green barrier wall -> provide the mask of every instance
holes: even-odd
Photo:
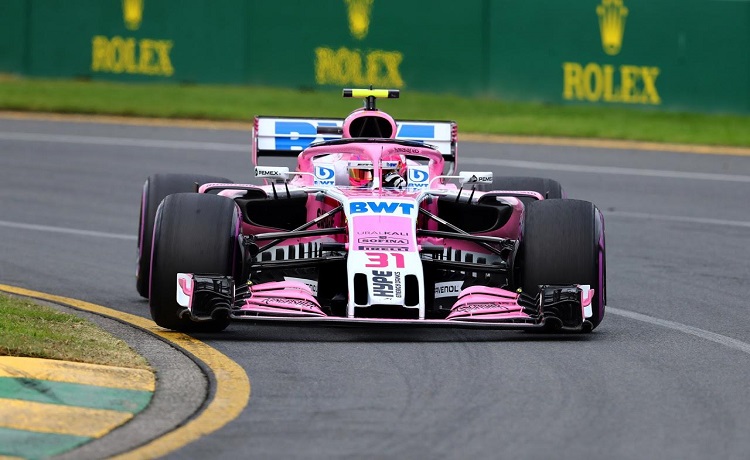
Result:
[[[510,99],[649,106],[674,109],[750,111],[750,3],[723,0],[612,0],[551,2],[519,2],[511,0],[492,1],[492,16],[489,89],[495,95]]]
[[[22,73],[33,76],[42,76],[129,80],[159,80],[172,79],[184,82],[241,82],[247,58],[243,39],[247,23],[247,3],[241,0],[222,0],[220,9],[213,0],[26,0],[30,37],[27,45],[29,57]]]
[[[464,0],[434,0],[427,2],[412,0],[222,0],[1,0],[0,5],[0,72],[46,77],[214,83],[258,84],[299,88],[373,86],[550,103],[649,107],[659,109],[750,113],[750,0]]]
[[[27,15],[27,0],[4,0],[0,2],[0,72],[25,73],[26,66],[25,61],[27,46],[27,26],[28,22]]]
[[[248,82],[265,84],[278,83],[286,86],[307,87],[330,85],[338,87],[372,85],[379,87],[411,88],[426,91],[476,92],[482,88],[482,28],[476,26],[482,22],[484,2],[467,0],[458,10],[454,0],[431,0],[429,4],[399,0],[339,0],[319,2],[297,1],[252,1],[249,34],[249,55]],[[453,12],[448,15],[439,12]]]

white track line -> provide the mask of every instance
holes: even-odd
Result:
[[[605,217],[618,217],[649,220],[654,220],[723,226],[750,228],[750,222],[746,221],[734,221],[721,219],[699,218],[633,212],[619,211],[605,211],[603,213]],[[0,227],[23,229],[84,236],[89,236],[114,239],[129,240],[137,240],[137,236],[126,234],[121,234],[87,230],[50,226],[13,222],[0,220]]]
[[[80,144],[155,148],[191,150],[233,151],[242,152],[250,152],[251,148],[249,141],[247,145],[241,144],[206,142],[165,140],[104,137],[72,135],[54,135],[31,133],[22,133],[0,132],[0,140],[35,142],[62,143]]]
[[[603,213],[605,219],[610,216],[615,217],[620,217],[650,220],[656,220],[677,222],[703,224],[722,226],[732,226],[737,227],[750,228],[750,222],[746,221],[738,221],[719,219],[677,216],[621,211],[604,211]]]
[[[731,182],[741,182],[750,183],[750,176],[722,174],[689,172],[678,171],[596,166],[567,164],[563,163],[551,163],[517,160],[468,158],[459,160],[461,164],[481,165],[551,171],[564,171],[568,172],[602,174],[665,178],[699,180],[707,180]]]
[[[138,240],[135,235],[120,234],[86,230],[58,227],[12,222],[0,220],[0,227],[13,228],[25,230],[32,230],[76,235],[81,236],[90,236],[104,238],[127,240]]]
[[[639,176],[738,182],[750,182],[750,176],[703,173],[611,167],[602,167],[510,160],[468,158],[461,160],[462,164],[483,164],[528,169]],[[200,150],[232,151],[247,152],[249,146],[237,144],[154,140],[66,135],[46,135],[30,133],[0,133],[0,139],[9,140],[43,142],[52,142],[161,148]],[[750,344],[725,336],[687,325],[621,309],[608,307],[607,311],[611,314],[686,333],[745,353],[750,355]],[[613,216],[730,226],[750,227],[750,222],[715,219],[657,215],[618,211],[611,211],[604,214]],[[136,240],[137,236],[84,230],[0,221],[0,226],[14,228],[127,240]]]
[[[643,322],[678,331],[698,337],[748,354],[750,354],[750,344],[719,334],[708,331],[684,324],[658,318],[617,308],[607,307],[606,312],[610,313],[630,319]]]
[[[750,148],[744,147],[701,145],[697,144],[680,144],[660,142],[591,138],[580,138],[497,134],[461,133],[461,139],[470,142],[501,144],[542,145],[621,150],[638,150],[642,151],[739,156],[750,156]],[[154,118],[127,116],[45,113],[0,111],[0,120],[38,120],[50,122],[66,122],[96,124],[183,128],[250,132],[252,121],[229,121],[182,119]],[[750,0],[714,0],[712,1],[746,2]]]
[[[634,176],[697,180],[706,180],[750,183],[750,176],[661,170],[597,166],[539,162],[518,160],[466,158],[461,160],[461,164],[482,165],[538,170]],[[187,150],[237,152],[248,153],[252,147],[248,144],[186,141],[103,137],[72,135],[55,135],[32,133],[0,132],[0,140],[97,145]]]
[[[616,308],[608,307],[607,312],[630,319],[656,325],[662,327],[675,330],[713,342],[745,353],[750,354],[750,344],[725,336],[687,325],[657,318],[642,314]],[[26,230],[33,230],[77,235],[80,236],[90,236],[126,240],[137,240],[136,236],[132,235],[119,234],[75,229],[9,222],[7,221],[0,221],[0,227],[16,228]]]

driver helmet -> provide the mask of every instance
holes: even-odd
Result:
[[[395,188],[403,188],[407,186],[406,175],[406,160],[404,156],[395,154],[381,158],[381,171],[382,187]]]
[[[350,159],[348,166],[349,184],[354,187],[363,188],[371,186],[373,181],[373,165],[371,161],[362,159],[362,158],[358,156]]]

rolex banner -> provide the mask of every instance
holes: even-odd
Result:
[[[24,48],[13,67],[0,68],[0,72],[12,72],[35,76],[125,80],[130,81],[162,81],[236,83],[241,82],[247,58],[244,47],[244,28],[248,25],[245,0],[222,0],[220,9],[210,0],[0,0],[0,67],[4,64],[3,48],[12,43]]]
[[[750,113],[750,2],[717,0],[584,0],[522,2],[505,0],[492,3],[491,45],[488,86],[493,95],[505,98],[569,103],[662,108],[675,110],[729,111]]]
[[[299,0],[65,0],[4,0],[0,2],[0,73],[17,73],[31,76],[173,82],[256,84],[297,88],[331,88],[367,86],[566,104],[653,108],[670,110],[750,112],[750,0],[466,0],[458,3],[453,0],[328,0],[315,2]]]

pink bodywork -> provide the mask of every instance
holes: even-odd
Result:
[[[437,199],[427,200],[423,190],[396,190],[379,188],[363,189],[335,187],[339,199],[328,194],[321,200],[312,193],[308,193],[307,216],[308,222],[342,204],[346,212],[339,212],[327,226],[347,227],[346,234],[320,237],[290,238],[281,243],[277,247],[315,241],[334,241],[346,244],[350,259],[356,261],[354,270],[363,271],[377,269],[408,272],[405,261],[413,262],[419,259],[419,251],[422,245],[443,246],[490,255],[489,251],[475,242],[431,237],[416,237],[416,228],[437,229],[435,220],[423,219],[415,209],[421,207],[433,214],[437,214]],[[412,155],[427,159],[430,180],[444,174],[445,161],[440,152],[429,146],[405,146],[397,143],[371,141],[309,146],[297,156],[297,171],[309,173],[296,175],[288,183],[288,190],[302,189],[308,191],[315,187],[313,174],[316,159],[335,154],[372,161],[376,178],[380,176],[381,159],[397,155]],[[237,316],[293,318],[327,318],[309,286],[296,281],[281,281],[248,286],[249,294]],[[435,322],[523,322],[531,319],[518,302],[519,294],[499,288],[476,286],[464,289],[445,320],[427,320]],[[539,193],[529,192],[476,191],[471,193],[475,199],[485,194],[500,197],[503,202],[512,207],[511,217],[502,227],[479,235],[515,239],[521,236],[524,207],[518,196],[531,196],[537,199],[544,199]],[[391,202],[395,200],[412,203],[415,212],[407,218],[388,215],[352,215],[347,207],[353,203],[362,203],[368,200],[377,203]],[[361,250],[357,248],[358,240],[366,232],[370,235],[376,228],[407,235],[397,252]],[[375,116],[388,120],[395,136],[396,124],[390,116],[380,111],[373,112],[362,109],[352,112],[343,123],[343,138],[351,137],[349,128],[352,122],[362,117]],[[231,197],[238,196],[248,189],[260,189],[270,195],[273,187],[268,182],[263,186],[230,184],[219,194]],[[280,229],[261,226],[244,220],[241,225],[241,232],[246,235],[280,231]],[[456,185],[448,180],[438,178],[430,182],[429,191],[458,191]],[[199,189],[201,193],[220,184],[206,184]],[[590,305],[594,293],[590,290],[585,304]],[[255,148],[252,159],[257,160]]]
[[[513,292],[498,288],[493,288],[481,286],[475,286],[462,290],[447,319],[476,320],[486,321],[489,320],[504,320],[518,318],[529,318],[529,316],[522,311],[522,307],[518,303],[518,294]]]
[[[316,317],[325,316],[309,287],[302,283],[294,281],[286,281],[282,282],[271,282],[248,287],[252,297],[247,299],[241,308],[241,312],[251,312],[262,315],[281,316],[311,316]]]

